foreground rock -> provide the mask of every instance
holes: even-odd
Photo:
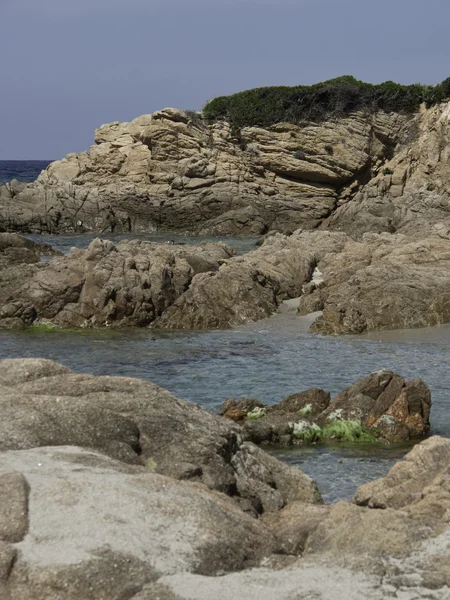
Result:
[[[400,598],[446,600],[450,589],[450,441],[436,436],[421,443],[383,479],[366,484],[356,492],[355,503],[342,502],[329,506],[320,505],[316,486],[298,470],[283,465],[240,437],[238,426],[178,399],[150,383],[133,379],[79,375],[62,366],[40,359],[0,361],[0,597],[9,600],[99,600],[250,599],[308,597],[329,600]],[[342,393],[339,407],[345,408],[344,398],[368,397],[377,405],[399,381],[385,373],[361,381]],[[292,397],[279,404],[284,408],[301,404],[302,399]],[[308,392],[326,404],[326,393]]]
[[[244,433],[253,443],[264,444],[286,445],[318,442],[330,439],[349,441],[370,441],[370,435],[373,441],[380,440],[384,442],[401,442],[426,436],[430,428],[431,393],[421,378],[407,382],[400,376],[390,371],[379,371],[361,379],[331,399],[330,394],[320,389],[312,388],[306,391],[294,394],[271,406],[267,406],[256,400],[246,399],[225,401],[220,410],[220,414],[242,425]]]
[[[249,569],[219,577],[206,577],[193,573],[177,573],[160,577],[156,582],[148,583],[134,596],[134,600],[203,600],[207,598],[263,600],[302,598],[313,598],[321,600],[385,600],[389,598],[447,600],[450,590],[450,529],[446,511],[450,501],[449,470],[450,441],[439,438],[431,438],[415,447],[414,451],[393,469],[405,470],[412,476],[415,493],[407,505],[397,509],[390,507],[380,510],[343,502],[328,507],[306,506],[299,504],[290,505],[281,512],[263,517],[264,525],[273,530],[278,544],[282,545],[284,554],[271,557],[264,567]],[[401,497],[405,485],[398,477],[392,479],[391,472],[386,478],[373,483],[389,487],[393,498],[398,490]],[[425,474],[425,465],[432,467],[432,475]],[[432,466],[439,454],[439,468]],[[404,483],[409,477],[405,472]],[[414,453],[418,459],[410,459]],[[444,510],[438,508],[441,502]]]
[[[98,377],[74,373],[67,368],[42,359],[15,359],[0,361],[0,451],[32,449],[37,447],[73,445],[96,450],[128,464],[143,465],[150,471],[177,479],[202,482],[206,486],[234,497],[244,510],[254,514],[282,508],[286,503],[296,500],[307,502],[322,502],[314,481],[298,470],[283,464],[256,447],[243,441],[239,428],[199,407],[176,398],[165,390],[151,383],[137,379],[113,377]]]
[[[87,231],[134,231],[161,228],[240,234],[260,234],[270,230],[291,231],[299,227],[313,229],[332,213],[339,198],[351,198],[365,182],[379,172],[410,119],[404,115],[379,113],[370,116],[360,113],[328,122],[297,125],[281,123],[267,129],[248,127],[236,134],[225,121],[208,126],[198,114],[168,108],[149,115],[144,115],[128,123],[113,122],[95,131],[95,143],[88,153],[70,154],[64,159],[53,163],[24,191],[16,186],[5,186],[0,195],[0,222],[6,231],[58,232]]]

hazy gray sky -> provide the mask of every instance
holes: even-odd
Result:
[[[375,83],[390,79],[403,83],[436,83],[450,76],[448,29],[450,18],[450,0],[203,0],[0,0],[0,54],[1,58],[0,115],[0,159],[54,159],[86,149],[93,143],[93,131],[101,124],[116,120],[124,121],[167,106],[199,110],[209,98],[258,86],[308,84],[346,74]]]

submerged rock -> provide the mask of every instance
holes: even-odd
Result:
[[[0,233],[0,270],[17,266],[21,264],[29,264],[38,263],[43,256],[57,256],[63,254],[54,249],[48,244],[42,244],[34,242],[28,239],[13,233]]]
[[[342,439],[346,441],[368,441],[401,442],[423,437],[428,433],[430,426],[431,392],[421,378],[407,382],[400,376],[390,371],[379,371],[361,379],[331,399],[330,394],[320,389],[314,388],[292,395],[273,405],[268,406],[256,400],[243,399],[239,400],[228,399],[222,406],[218,413],[241,424],[245,435],[253,442],[259,444],[287,445],[299,443],[324,441],[328,439]]]

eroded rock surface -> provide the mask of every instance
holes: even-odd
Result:
[[[291,231],[299,227],[314,228],[330,215],[344,191],[351,195],[377,172],[390,154],[409,119],[397,114],[366,115],[358,113],[334,121],[296,125],[281,123],[267,129],[245,128],[236,134],[225,121],[208,126],[198,114],[168,108],[149,115],[143,115],[129,123],[116,122],[103,126],[95,132],[95,145],[87,152],[72,154],[51,164],[36,181],[23,190],[17,186],[4,186],[1,192],[0,221],[4,229],[10,231],[134,231],[156,227],[226,233],[260,234],[272,229]]]
[[[324,333],[360,333],[371,330],[409,328],[435,325],[449,322],[450,279],[448,275],[450,267],[450,241],[435,235],[417,241],[400,234],[364,234],[360,242],[349,239],[342,251],[331,253],[320,262],[319,267],[323,275],[323,282],[318,285],[311,285],[300,301],[299,314],[306,314],[315,310],[323,310],[323,315],[312,325],[312,330]]]

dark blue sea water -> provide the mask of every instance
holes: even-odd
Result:
[[[41,171],[45,169],[53,161],[47,160],[0,160],[0,182],[5,183],[15,179],[26,182],[32,182],[38,177]]]

